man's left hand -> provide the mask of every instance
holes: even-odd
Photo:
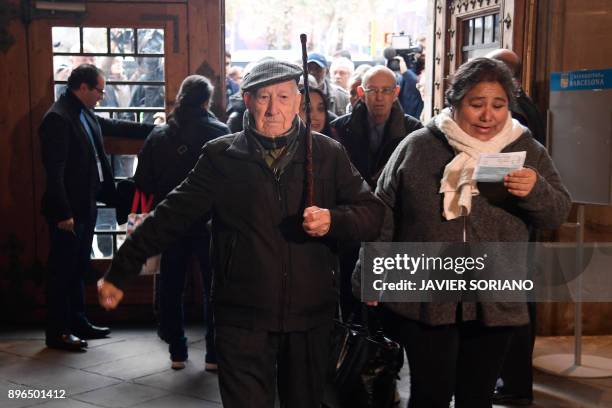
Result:
[[[531,192],[537,180],[537,174],[532,168],[524,168],[510,173],[504,177],[504,185],[507,189],[509,193],[519,197],[525,197]]]
[[[303,214],[304,220],[302,225],[305,232],[312,237],[321,237],[327,234],[331,225],[331,215],[329,210],[317,207],[318,206],[312,206],[305,209]]]

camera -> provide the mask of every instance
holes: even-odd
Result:
[[[405,61],[408,68],[416,72],[419,64],[419,59],[417,59],[416,54],[421,54],[423,50],[422,46],[418,44],[414,45],[413,46],[411,37],[402,33],[391,36],[391,46],[384,49],[383,54],[387,62],[387,67],[396,73],[400,71],[399,61],[394,57],[399,56]]]

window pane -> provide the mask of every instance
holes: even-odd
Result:
[[[103,71],[106,80],[110,80],[131,81],[135,82],[140,81],[164,81],[164,57],[141,57],[137,58],[117,56],[118,57],[95,57],[95,64]]]
[[[113,256],[113,236],[109,234],[95,234],[92,246],[92,258],[107,258]],[[116,213],[114,208],[99,208],[96,222],[95,231],[100,232],[116,230],[118,226],[116,220]]]
[[[96,221],[96,231],[108,231],[116,229],[117,225],[116,216],[116,212],[114,208],[99,208]]]
[[[76,55],[72,55],[68,56],[53,56],[54,74],[54,81],[63,81],[67,80],[73,68],[75,68],[84,63],[88,63],[96,65],[98,61],[99,57]]]
[[[160,54],[164,54],[164,31],[161,29],[137,29],[138,43],[138,53]]]
[[[130,28],[110,28],[111,48],[111,53],[134,53],[134,30]]]
[[[105,92],[104,99],[99,103],[98,107],[130,107],[132,92],[135,86],[127,85],[111,85],[107,84],[105,87]]]
[[[486,43],[490,43],[494,42],[493,35],[494,32],[493,27],[493,15],[489,15],[484,17],[485,22],[484,20],[484,42]]]
[[[113,254],[113,236],[104,234],[94,234],[92,245],[92,249],[91,256],[92,259],[97,259],[112,258]]]
[[[121,235],[117,235],[116,238],[117,244],[117,248],[118,250],[125,241],[126,237],[127,236],[123,234]],[[124,223],[123,225],[125,225]]]
[[[137,58],[138,67],[135,73],[136,78],[133,80],[140,81],[164,81],[164,58],[147,57],[145,58]],[[140,74],[139,76],[136,74]]]
[[[65,82],[74,68],[84,63],[94,64],[101,69],[107,81],[105,98],[96,107],[97,114],[103,117],[110,117],[148,123],[153,123],[156,117],[164,114],[165,103],[164,42],[164,29],[149,29],[86,27],[52,27],[52,45],[54,54],[67,53],[71,55],[53,55],[53,63],[54,91],[58,97],[66,88]],[[113,257],[113,246],[118,247],[125,241],[125,224],[121,227],[117,225],[115,209],[99,205],[91,256],[96,259]],[[133,177],[137,163],[137,155],[106,155],[111,160],[114,178]],[[108,112],[103,109],[121,109],[124,108],[152,108],[154,112]],[[154,57],[134,57],[139,53],[159,55]],[[92,56],[82,55],[87,53],[107,55]],[[111,82],[124,82],[119,84]]]
[[[54,87],[54,100],[57,101],[61,95],[63,93],[64,93],[67,87],[66,85],[61,84],[56,84]]]
[[[115,177],[133,177],[137,164],[137,155],[113,155],[112,158],[112,163]]]
[[[140,75],[138,69],[138,64],[135,58],[131,57],[114,57],[108,59],[113,61],[112,62],[111,66],[104,65],[104,66],[100,68],[104,71],[106,76],[115,80],[120,80],[122,79],[126,80],[131,81],[137,80]]]
[[[484,57],[490,52],[498,48],[497,46],[493,46],[491,47],[474,49],[467,52],[468,54],[468,60],[479,57]]]
[[[500,41],[500,27],[499,14],[495,14],[494,17],[494,24],[493,22],[494,28],[494,41]]]
[[[72,58],[68,56],[54,56],[53,59],[54,81],[63,81],[67,80],[70,73],[72,69]]]
[[[471,19],[469,22],[469,36],[470,34],[469,41],[469,45],[473,45],[474,43],[474,19]]]
[[[474,20],[475,22],[475,27],[474,32],[475,30],[474,39],[474,44],[482,44],[483,42],[483,37],[482,39],[483,33],[483,18],[479,17]]]
[[[108,53],[107,40],[107,28],[89,28],[85,27],[87,28],[83,28],[83,53]]]
[[[471,34],[471,24],[472,20],[467,20],[463,22],[463,46],[467,46],[471,44],[470,40]]]
[[[164,108],[165,97],[164,94],[164,86],[139,85],[134,87],[130,102],[130,107],[147,107]]]
[[[53,52],[80,52],[79,37],[79,31],[78,27],[52,27],[52,40]]]

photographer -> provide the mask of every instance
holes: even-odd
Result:
[[[393,37],[392,46],[386,48],[383,52],[384,56],[387,61],[387,67],[395,73],[397,82],[400,87],[400,91],[398,99],[405,113],[419,119],[424,106],[420,93],[417,88],[418,78],[414,70],[421,59],[416,56],[422,52],[422,47],[418,45],[414,47],[410,46],[410,36],[399,35]]]

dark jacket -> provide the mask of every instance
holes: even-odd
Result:
[[[198,109],[190,119],[182,120],[179,128],[168,125],[160,126],[153,130],[147,138],[138,156],[138,164],[134,179],[138,188],[148,194],[154,194],[154,207],[165,198],[167,194],[183,181],[196,164],[204,144],[216,138],[230,133],[229,128],[208,111]]]
[[[537,180],[531,192],[523,199],[509,194],[501,183],[478,183],[480,194],[472,197],[471,215],[448,221],[442,217],[442,196],[439,192],[440,182],[445,166],[456,156],[445,137],[432,120],[425,129],[417,131],[399,145],[379,179],[376,195],[385,203],[387,210],[381,236],[381,241],[412,242],[463,242],[464,230],[467,242],[529,242],[530,227],[549,229],[557,228],[565,221],[571,206],[570,197],[546,149],[527,132],[501,151],[508,152],[526,151],[525,167],[530,167],[537,171]],[[462,306],[463,320],[479,320],[488,326],[507,326],[528,324],[527,304],[502,302],[475,303],[463,302]],[[456,322],[457,303],[398,303],[384,303],[384,306],[404,317],[432,325],[452,324]],[[354,293],[359,293],[359,276],[353,275]]]
[[[332,137],[340,142],[346,149],[352,162],[372,188],[376,188],[376,182],[389,158],[399,143],[409,134],[423,127],[420,121],[404,113],[398,103],[394,103],[389,118],[385,124],[384,139],[376,155],[371,156],[369,146],[369,131],[370,127],[366,104],[359,100],[355,106],[352,112],[341,117],[331,123],[332,131]]]
[[[516,106],[512,107],[512,116],[529,129],[536,140],[543,145],[546,146],[546,137],[545,124],[535,104],[524,91],[522,88],[519,88],[516,95]]]
[[[384,208],[351,164],[343,148],[331,138],[313,133],[314,200],[317,206],[331,210],[331,228],[324,238],[310,238],[303,230],[305,150],[305,130],[300,121],[298,146],[292,160],[277,178],[263,159],[250,133],[241,132],[216,139],[206,144],[197,165],[184,182],[171,193],[126,241],[115,256],[106,277],[110,282],[121,287],[125,278],[138,273],[144,260],[149,256],[163,251],[207,211],[212,211],[212,239],[214,279],[213,298],[216,324],[279,331],[304,330],[331,321],[336,307],[337,295],[334,276],[337,269],[336,241],[354,239],[368,241],[378,236]]]
[[[230,96],[227,111],[228,118],[226,123],[232,133],[235,133],[243,130],[243,116],[246,109],[241,93],[236,93]]]
[[[75,217],[89,217],[97,199],[111,206],[115,206],[117,198],[112,172],[103,147],[102,136],[111,136],[144,139],[155,126],[103,118],[98,116],[84,106],[71,91],[66,90],[45,114],[39,130],[42,159],[46,174],[46,188],[42,200],[42,213],[51,223]],[[84,110],[86,119],[93,134],[94,143],[100,158],[104,181],[100,184],[94,151],[88,136],[79,117],[82,110]]]
[[[329,110],[338,116],[342,116],[346,113],[346,109],[350,101],[350,97],[347,91],[340,87],[334,84],[328,79],[326,78],[322,87],[325,95],[327,99],[327,103],[329,107]]]
[[[326,110],[326,117],[325,124],[323,128],[320,133],[330,137],[332,136],[331,123],[336,120],[338,116],[332,112],[328,110],[327,112]]]
[[[418,78],[412,70],[409,69],[401,75],[397,74],[398,81],[397,81],[400,86],[400,94],[398,95],[398,99],[405,113],[411,115],[412,117],[419,118],[422,112],[424,105],[421,95],[416,86],[418,81]]]

